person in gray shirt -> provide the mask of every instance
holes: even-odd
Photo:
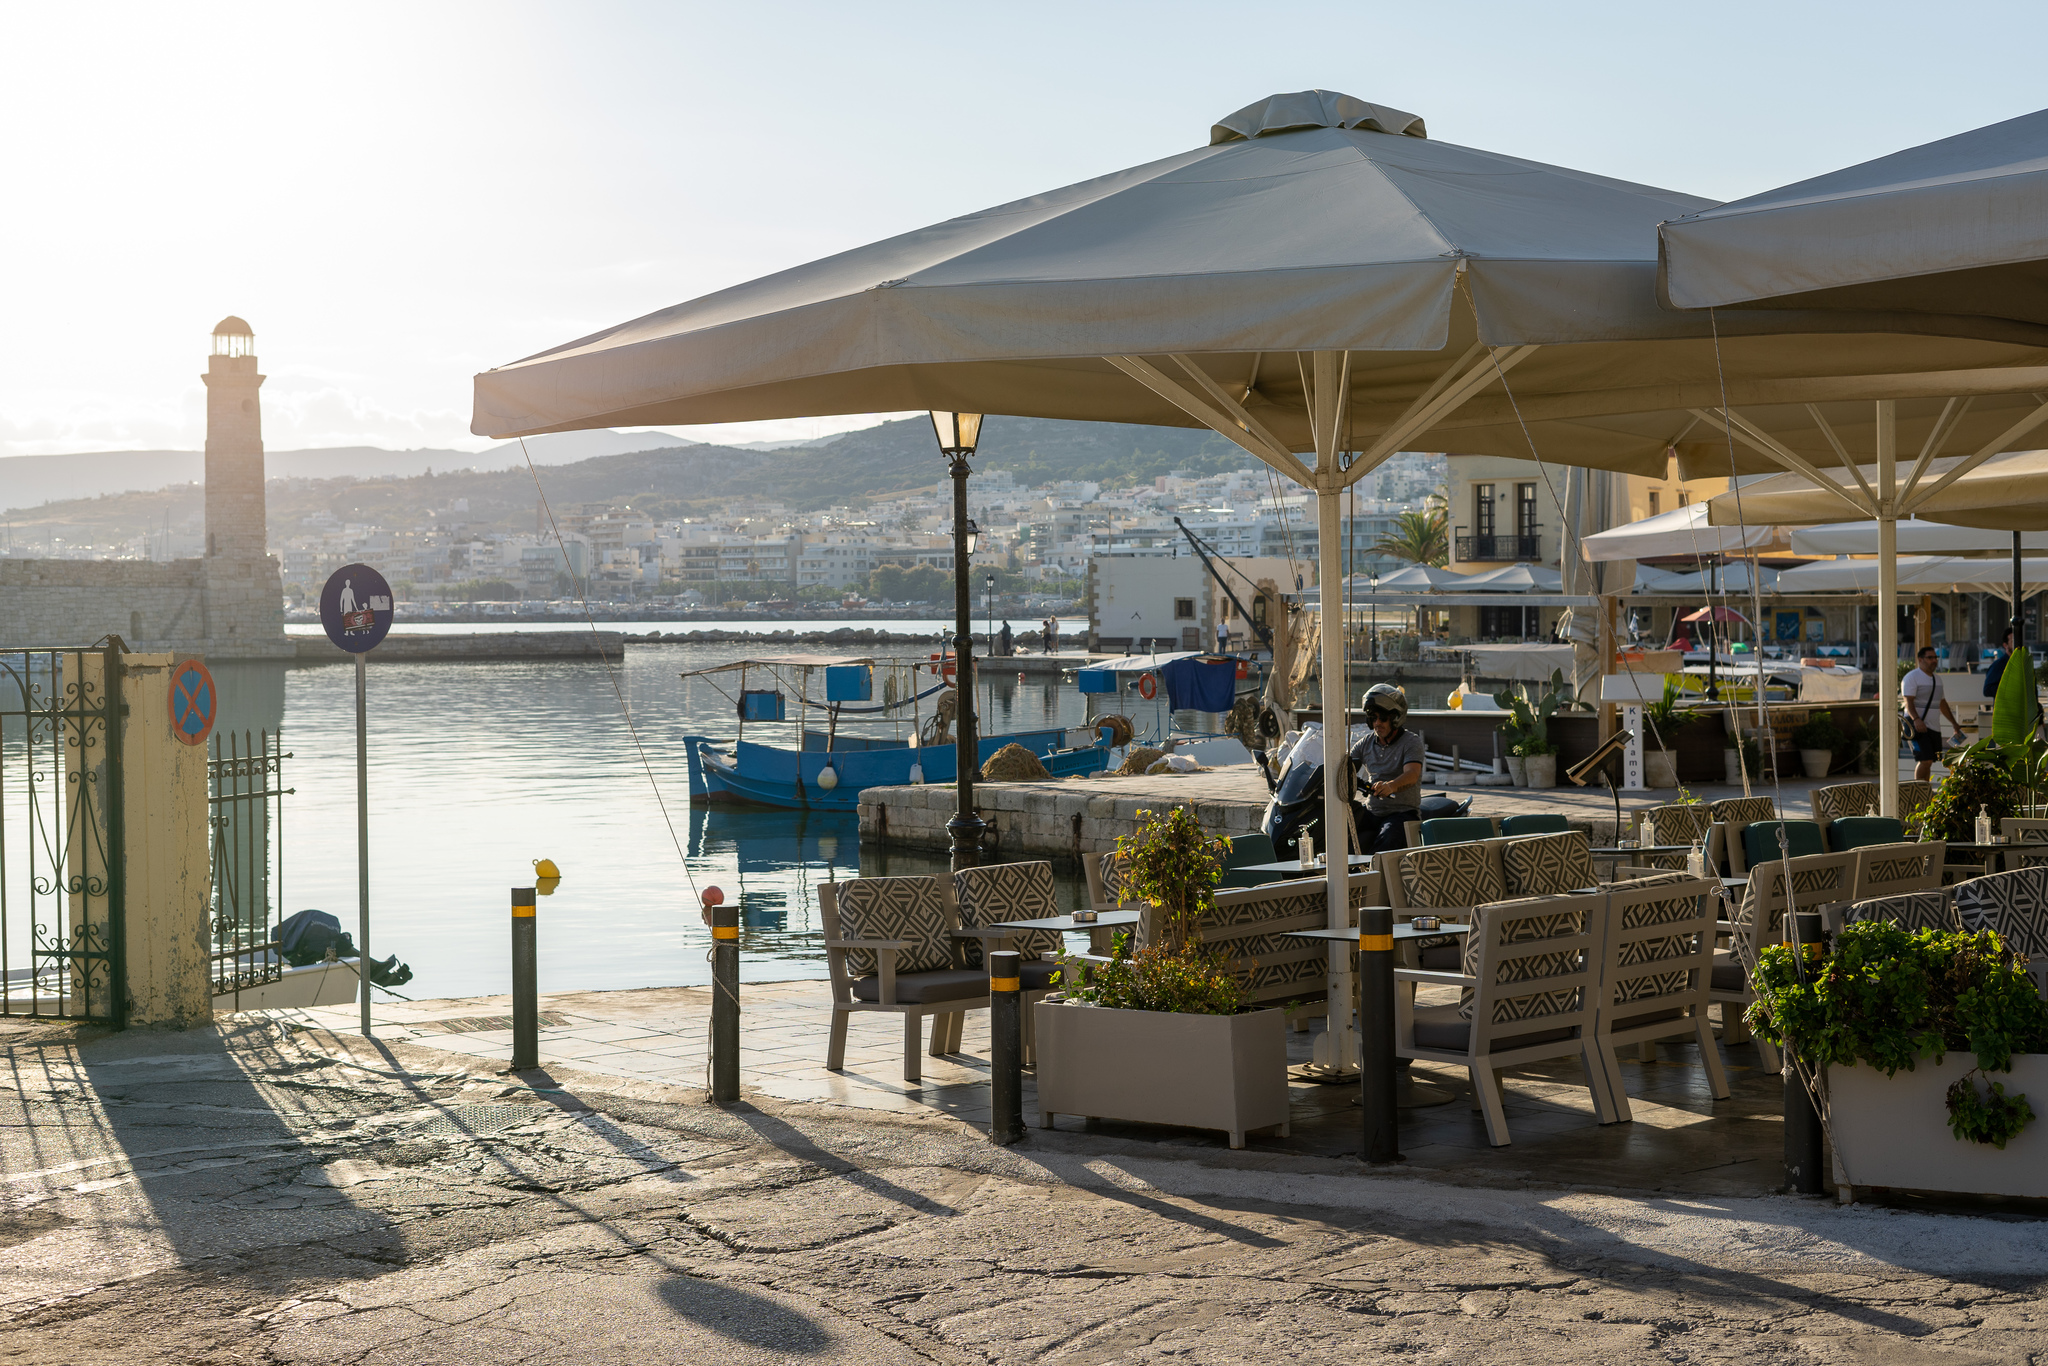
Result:
[[[1362,808],[1353,806],[1363,853],[1379,852],[1405,847],[1407,842],[1401,824],[1418,820],[1425,749],[1422,733],[1406,728],[1407,706],[1405,695],[1393,685],[1379,684],[1368,691],[1363,702],[1370,733],[1351,749],[1350,756],[1364,788]]]

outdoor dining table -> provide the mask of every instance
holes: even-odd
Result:
[[[1231,866],[1228,871],[1234,873],[1274,873],[1283,878],[1297,878],[1305,876],[1319,876],[1327,871],[1327,864],[1319,862],[1304,867],[1299,859],[1256,864]],[[1354,868],[1371,863],[1372,854],[1354,854],[1348,855],[1349,865]]]
[[[2000,871],[2005,862],[2004,856],[2017,851],[2029,851],[2048,855],[2048,846],[2035,841],[2016,841],[2008,839],[1985,843],[1972,840],[1944,840],[1947,851],[1986,854],[1984,864],[1986,873]]]
[[[1398,1067],[1394,1104],[1399,1109],[1426,1108],[1445,1104],[1456,1097],[1453,1092],[1430,1083],[1415,1080],[1409,1067]],[[1452,937],[1469,933],[1473,927],[1468,924],[1446,923],[1435,929],[1417,929],[1411,922],[1392,925],[1391,937],[1395,943]],[[1349,928],[1320,928],[1286,932],[1287,937],[1328,942],[1358,944],[1361,930]],[[1390,1032],[1378,1040],[1365,1037],[1365,1010],[1360,1010],[1361,1047],[1391,1050],[1395,1043]],[[1392,1015],[1389,1011],[1386,1021],[1391,1032]],[[1385,911],[1384,907],[1363,909]]]
[[[1090,936],[1090,953],[1107,954],[1112,947],[1110,931],[1120,928],[1134,926],[1140,922],[1140,912],[1128,910],[1106,910],[1095,913],[1096,919],[1077,922],[1072,914],[995,923],[984,928],[990,932],[1005,931],[1051,930],[1064,933],[1088,930]],[[996,944],[999,951],[1005,944]]]
[[[1591,849],[1590,853],[1595,858],[1617,861],[1644,855],[1684,855],[1690,853],[1693,847],[1689,844],[1659,844],[1644,846],[1633,845]]]

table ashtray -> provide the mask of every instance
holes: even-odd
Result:
[[[1094,910],[1080,910],[1072,913],[1072,920],[1076,923],[1092,923],[1098,918]]]
[[[1410,923],[1414,929],[1424,931],[1433,931],[1442,929],[1442,921],[1440,917],[1432,916],[1417,916],[1412,918]]]

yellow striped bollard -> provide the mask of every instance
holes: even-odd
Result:
[[[536,888],[511,888],[511,920],[513,996],[513,1043],[511,1065],[513,1071],[538,1067],[538,1042],[536,908]]]
[[[1000,1145],[1015,1144],[1024,1137],[1022,1110],[1022,1005],[1020,975],[1021,955],[1011,950],[987,953],[990,993],[992,1141]]]
[[[1399,1162],[1397,1072],[1395,1051],[1393,911],[1389,906],[1360,908],[1358,946],[1360,1065],[1363,1134],[1362,1157],[1368,1163]]]
[[[712,939],[711,1070],[711,1100],[723,1105],[739,1100],[739,1037],[740,1033],[739,980],[739,907],[724,905],[722,889],[706,888],[702,899],[709,912]]]

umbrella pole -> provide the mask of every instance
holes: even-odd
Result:
[[[1349,927],[1348,886],[1351,827],[1349,815],[1347,683],[1341,613],[1341,489],[1332,458],[1319,456],[1317,503],[1319,530],[1318,569],[1323,622],[1320,634],[1322,711],[1324,732],[1324,844],[1327,851],[1327,925],[1334,930]],[[1334,943],[1329,946],[1326,1053],[1316,1060],[1331,1069],[1347,1072],[1354,1070],[1358,1036],[1352,1026],[1352,947]],[[1332,630],[1329,618],[1334,595],[1341,614],[1338,629]]]
[[[2013,633],[2015,651],[2022,646],[2024,634],[2024,620],[2021,608],[2023,584],[2022,533],[2017,530],[2012,533],[2012,607],[2010,622]]]
[[[1890,401],[1879,401],[1876,406],[1876,454],[1877,458],[1879,557],[1877,644],[1877,701],[1875,721],[1879,756],[1879,815],[1899,820],[1899,702],[1896,537],[1896,445],[1895,404]]]

